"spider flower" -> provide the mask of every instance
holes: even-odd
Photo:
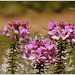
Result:
[[[17,19],[16,21],[16,23],[13,19],[11,24],[8,20],[8,25],[5,25],[4,30],[4,31],[5,32],[1,31],[2,35],[4,35],[10,38],[11,39],[17,39],[16,35],[19,35],[20,38],[18,39],[22,42],[25,42],[27,39],[29,32],[30,34],[28,26],[29,22],[25,21],[27,22],[23,21],[23,23],[19,22],[21,21]],[[10,31],[14,34],[12,35],[11,35],[7,32],[9,31],[10,33]]]
[[[49,35],[51,39],[56,40],[61,40],[59,39],[64,40],[68,39],[72,41],[70,42],[75,42],[75,26],[71,24],[67,21],[65,25],[61,20],[59,20],[59,24],[57,26],[56,23],[58,22],[54,22],[52,21],[47,25],[49,26],[49,30],[48,35]]]
[[[47,41],[49,40],[44,39],[44,41],[40,39],[36,39],[38,40],[30,40],[31,43],[27,45],[25,45],[25,48],[22,52],[24,53],[23,58],[28,59],[26,60],[30,60],[35,63],[42,63],[43,61],[44,64],[48,63],[52,63],[56,62],[57,58],[57,52],[55,48],[55,45],[52,40],[52,42]]]

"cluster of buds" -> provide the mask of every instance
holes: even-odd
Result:
[[[27,45],[25,45],[25,48],[22,52],[24,53],[23,58],[25,58],[25,59],[33,61],[33,63],[44,63],[42,64],[51,63],[55,63],[57,59],[57,50],[56,52],[54,41],[50,42],[49,43],[49,39],[48,41],[46,38],[42,40],[41,39],[33,40],[30,39],[30,41],[31,43]]]
[[[61,40],[59,39],[64,40],[69,39],[71,42],[75,43],[75,26],[71,24],[67,21],[65,25],[63,22],[59,20],[59,23],[60,24],[56,25],[58,22],[54,22],[52,21],[47,25],[49,26],[49,30],[48,35],[49,35],[51,39],[56,40]]]
[[[9,24],[9,20],[8,23],[8,25],[5,25],[4,29],[4,33],[3,31],[1,31],[2,35],[4,35],[8,37],[13,40],[16,39],[18,38],[16,37],[20,36],[20,40],[21,42],[25,42],[26,38],[27,39],[29,32],[30,34],[28,26],[29,22],[25,21],[24,20],[22,24],[20,21],[21,20],[16,20],[16,23],[13,19],[11,24],[10,22]],[[10,31],[14,34],[12,35],[11,35],[7,32]],[[18,36],[16,36],[17,34]]]

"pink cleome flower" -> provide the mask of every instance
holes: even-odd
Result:
[[[34,62],[35,63],[39,63],[43,62],[44,64],[48,63],[52,63],[56,62],[57,58],[57,51],[55,50],[55,46],[54,41],[50,42],[48,40],[44,39],[44,43],[43,40],[39,39],[35,40],[31,40],[30,38],[30,41],[31,43],[27,45],[25,45],[25,48],[22,52],[24,53],[23,58],[27,58],[25,59],[30,60]]]
[[[72,41],[70,42],[75,42],[75,26],[71,24],[70,24],[67,20],[66,25],[60,20],[59,19],[59,23],[60,24],[56,25],[57,22],[53,23],[55,22],[52,21],[48,24],[49,28],[48,36],[49,35],[51,39],[56,40],[60,40],[60,39],[64,40],[68,39]]]
[[[3,31],[1,31],[2,35],[4,35],[10,38],[11,39],[15,39],[16,37],[15,33],[16,34],[20,36],[20,41],[23,42],[27,39],[29,32],[30,34],[28,26],[29,22],[25,21],[22,22],[24,23],[19,22],[21,21],[17,19],[16,21],[16,23],[13,19],[11,24],[8,19],[8,25],[5,25],[4,29],[4,33]],[[7,32],[9,31],[13,32],[13,35],[11,35]]]

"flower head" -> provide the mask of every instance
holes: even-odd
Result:
[[[54,41],[50,42],[49,41],[45,39],[41,40],[42,39],[39,39],[35,40],[31,40],[31,43],[27,45],[25,45],[25,50],[22,51],[26,54],[24,56],[22,56],[28,60],[30,60],[34,62],[35,63],[39,63],[43,62],[44,64],[49,63],[54,63],[57,59],[57,51],[55,50],[55,46]],[[45,40],[44,42],[42,41]]]
[[[8,25],[5,25],[4,29],[4,33],[3,31],[1,31],[2,35],[4,35],[8,37],[9,37],[9,38],[14,40],[16,38],[17,40],[17,37],[15,36],[19,35],[18,39],[19,37],[21,42],[25,42],[26,41],[28,36],[30,32],[29,33],[28,22],[27,21],[25,22],[24,20],[22,24],[21,21],[17,19],[16,21],[16,23],[13,19],[11,24],[9,21],[10,20],[6,20],[8,21]],[[14,34],[12,35],[11,35],[7,32],[10,31]]]
[[[54,25],[58,22],[53,23],[55,22],[51,21],[49,24],[52,26],[47,25],[49,26],[49,30],[48,35],[49,35],[51,39],[58,40],[62,39],[63,40],[67,40],[68,39],[72,41],[72,43],[75,39],[75,33],[74,35],[75,30],[75,26],[69,23],[68,20],[66,23],[68,24],[64,25],[64,23],[60,20],[59,19],[59,24],[58,25]],[[53,28],[52,29],[52,27],[53,27]]]

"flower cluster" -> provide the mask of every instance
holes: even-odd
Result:
[[[59,23],[60,24],[56,25],[58,22],[54,22],[52,21],[48,24],[49,28],[48,36],[49,35],[51,39],[57,40],[61,40],[59,39],[64,40],[68,39],[72,42],[75,42],[75,26],[71,24],[67,21],[65,25],[62,21],[59,20]]]
[[[57,51],[55,50],[55,46],[54,41],[50,42],[48,41],[50,40],[46,40],[46,38],[42,40],[41,39],[33,40],[30,39],[30,41],[31,43],[27,45],[25,45],[25,50],[21,51],[24,52],[23,58],[25,58],[25,59],[33,61],[35,63],[42,63],[43,61],[44,64],[48,63],[52,63],[56,62],[57,58]]]
[[[11,39],[16,39],[17,38],[16,34],[20,36],[20,41],[23,42],[27,39],[29,32],[30,34],[28,26],[29,22],[25,21],[24,20],[22,24],[20,21],[21,20],[16,20],[16,23],[13,19],[11,24],[8,20],[8,25],[6,25],[5,24],[4,31],[5,32],[1,31],[2,35],[4,35],[10,38]],[[7,32],[9,31],[13,32],[13,35],[11,35]]]

